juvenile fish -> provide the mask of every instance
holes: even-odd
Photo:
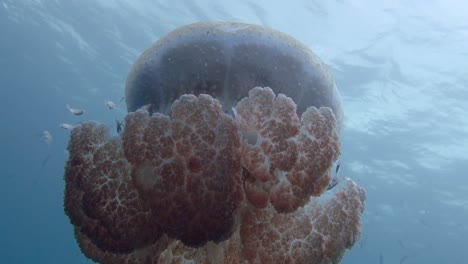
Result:
[[[52,142],[53,138],[50,132],[48,131],[44,131],[43,134],[43,139],[49,146]]]
[[[406,255],[404,256],[400,259],[400,264],[402,264],[406,261],[407,257]]]
[[[341,164],[340,160],[338,160],[336,165],[335,172],[335,176],[338,177],[339,172],[341,165]]]
[[[123,126],[123,121],[120,121],[116,119],[116,130],[118,134],[120,134],[122,130]]]
[[[334,176],[336,177],[332,177],[329,183],[327,190],[330,190],[335,187],[338,183],[338,177]]]
[[[114,110],[116,107],[116,106],[114,102],[110,100],[106,100],[105,102],[105,106],[110,110]]]
[[[339,182],[339,172],[341,164],[339,159],[338,161],[337,159],[336,164],[335,171],[335,175],[333,176],[332,177],[329,183],[327,190],[330,190],[336,186]]]
[[[44,167],[48,162],[51,157],[51,155],[49,152],[46,157],[45,157],[41,163],[41,167]]]
[[[61,128],[69,130],[72,130],[75,126],[70,124],[64,123],[63,122],[60,126]]]
[[[86,112],[85,111],[84,109],[77,109],[70,107],[71,106],[67,104],[66,106],[69,111],[74,115],[78,115],[76,116],[82,115]]]

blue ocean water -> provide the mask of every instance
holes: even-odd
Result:
[[[3,0],[0,5],[0,119],[2,126],[0,133],[0,160],[1,168],[0,263],[91,263],[81,253],[74,239],[72,227],[63,211],[64,169],[69,132],[59,127],[61,123],[76,124],[85,120],[96,120],[115,128],[115,119],[121,119],[126,114],[125,105],[118,105],[117,111],[108,111],[103,104],[108,98],[117,103],[123,95],[126,76],[131,65],[140,53],[164,34],[179,26],[198,21],[237,21],[265,25],[290,34],[307,45],[331,67],[342,95],[345,112],[345,127],[341,134],[343,152],[341,174],[354,180],[367,190],[366,210],[363,215],[363,237],[345,257],[342,263],[428,263],[468,263],[466,240],[468,236],[468,104],[468,72],[466,44],[468,40],[467,5],[461,1],[315,1],[166,1],[83,0],[79,1]],[[66,104],[87,110],[84,116],[73,116],[66,110]],[[42,134],[46,129],[54,136],[50,145],[44,142]]]

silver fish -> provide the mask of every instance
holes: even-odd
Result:
[[[41,163],[41,167],[44,167],[48,162],[51,157],[51,155],[49,152],[46,157],[45,157]]]
[[[407,256],[406,255],[404,256],[400,259],[400,264],[402,264],[407,260]]]
[[[335,176],[338,177],[339,172],[341,165],[341,164],[340,160],[338,160],[336,165],[335,172]]]
[[[329,183],[327,190],[331,190],[333,188],[337,185],[339,181],[338,182],[338,177],[334,176],[336,177],[332,177]]]
[[[120,121],[116,119],[116,130],[118,134],[120,134],[123,128],[123,121]]]
[[[43,134],[43,139],[49,146],[52,142],[53,138],[50,132],[48,131],[44,131]]]
[[[151,109],[151,104],[148,104],[144,105],[137,110],[144,110],[150,112],[152,111],[150,111]]]
[[[329,190],[335,187],[339,182],[339,177],[338,177],[341,164],[339,159],[338,161],[337,159],[336,164],[335,171],[335,175],[333,176],[332,177],[329,183],[327,190]]]
[[[105,106],[110,110],[114,110],[116,107],[116,106],[114,102],[110,100],[106,100],[105,102]]]
[[[86,112],[85,111],[84,109],[77,109],[70,107],[71,106],[67,104],[66,106],[69,111],[74,115],[82,115]]]
[[[60,124],[60,127],[64,129],[71,130],[76,126],[69,124],[65,123],[61,123],[63,124]]]

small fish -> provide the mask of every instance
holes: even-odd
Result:
[[[419,218],[417,219],[419,222],[420,223],[426,227],[431,227],[425,219]]]
[[[110,100],[106,100],[105,102],[105,106],[110,110],[114,110],[116,107],[116,106],[114,102]]]
[[[339,172],[341,165],[341,164],[340,160],[338,160],[336,165],[335,172],[335,176],[338,177]]]
[[[360,240],[359,242],[359,246],[360,248],[364,248],[366,246],[367,242],[367,234],[364,234]]]
[[[329,183],[327,190],[330,190],[335,187],[338,183],[338,177],[334,176],[336,177],[332,177]]]
[[[86,112],[85,111],[84,109],[77,109],[70,107],[71,106],[67,104],[66,106],[69,111],[74,115],[78,115],[76,116],[82,115]]]
[[[384,258],[382,252],[380,252],[379,259],[379,264],[384,264]]]
[[[404,249],[406,248],[403,242],[401,241],[403,240],[398,239],[398,243],[401,248]]]
[[[76,126],[69,124],[65,123],[61,123],[63,124],[60,124],[60,127],[64,129],[71,130]]]
[[[122,97],[119,102],[120,103],[126,98],[124,97]]]
[[[402,264],[406,261],[407,257],[406,255],[401,258],[399,263]]]
[[[118,134],[120,134],[122,130],[123,126],[123,121],[120,121],[116,119],[116,130]]]
[[[49,152],[47,155],[43,160],[41,164],[41,167],[44,167],[48,162],[51,156],[51,155]]]
[[[50,147],[50,145],[52,142],[53,138],[50,132],[48,131],[44,131],[43,134],[43,139]]]
[[[147,104],[142,106],[137,110],[144,110],[150,112],[151,115],[151,111],[150,111],[152,107],[152,106],[151,104]]]

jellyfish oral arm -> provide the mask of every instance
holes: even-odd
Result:
[[[70,156],[66,169],[65,209],[75,227],[76,236],[84,254],[94,260],[103,263],[144,263],[147,258],[154,259],[154,263],[166,258],[174,260],[176,254],[194,254],[207,261],[213,257],[206,253],[219,247],[221,261],[231,258],[252,262],[258,259],[265,263],[278,258],[300,263],[306,259],[326,259],[335,264],[353,244],[360,233],[359,216],[364,208],[365,192],[349,179],[330,199],[315,198],[325,191],[330,180],[329,171],[340,151],[333,113],[330,109],[310,107],[299,118],[296,114],[294,101],[283,95],[275,95],[272,89],[256,87],[237,105],[235,118],[223,113],[220,102],[208,95],[184,95],[173,104],[171,117],[157,113],[150,116],[146,109],[131,113],[125,119],[126,125],[122,134],[112,137],[107,127],[90,122],[79,125],[72,130],[69,148]],[[253,144],[241,136],[247,132],[258,133],[259,140]],[[286,247],[278,251],[274,242],[277,230],[282,230],[279,238]],[[314,248],[315,242],[324,240],[325,245],[319,248]],[[265,239],[272,239],[271,245]]]

